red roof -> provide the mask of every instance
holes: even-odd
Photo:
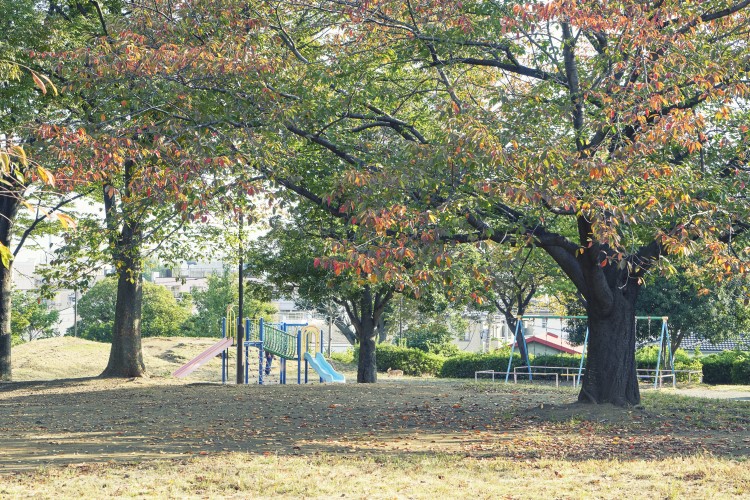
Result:
[[[542,336],[533,335],[526,338],[526,344],[537,343],[568,354],[582,354],[583,350],[583,346],[576,346],[552,333],[546,333]],[[514,346],[517,347],[517,342]]]

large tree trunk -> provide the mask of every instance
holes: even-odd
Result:
[[[11,355],[11,317],[12,271],[11,267],[6,268],[0,264],[0,381],[12,381]]]
[[[356,300],[343,300],[339,302],[345,309],[355,329],[360,344],[357,379],[357,383],[375,383],[377,379],[376,344],[376,329],[387,303],[391,300],[393,293],[392,289],[382,292],[373,293],[370,286],[365,285]]]
[[[635,305],[639,290],[640,273],[644,272],[658,256],[659,247],[657,242],[653,242],[639,251],[638,271],[632,273],[629,265],[620,265],[617,254],[610,247],[592,241],[591,223],[583,217],[578,217],[578,226],[581,245],[576,245],[562,238],[555,236],[547,240],[548,245],[543,248],[560,266],[574,284],[585,300],[589,331],[586,365],[581,391],[578,400],[584,403],[609,403],[620,406],[639,405],[640,398],[635,359]]]
[[[589,339],[587,351],[586,368],[579,398],[580,402],[611,403],[619,406],[636,405],[641,403],[636,369],[635,352],[635,309],[630,297],[615,293],[616,301],[609,314],[603,315],[594,308],[589,308]]]
[[[371,319],[363,321],[362,330],[360,337],[360,344],[358,365],[357,378],[357,383],[377,383],[376,341],[375,323]]]
[[[140,236],[138,226],[125,221],[115,254],[115,261],[118,272],[118,283],[112,343],[108,365],[102,375],[104,377],[139,377],[145,375],[145,367],[142,356],[141,337],[142,293],[142,272],[139,248]]]
[[[112,342],[108,364],[101,377],[139,377],[147,375],[142,357],[141,336],[142,294],[142,265],[140,251],[142,232],[140,223],[128,216],[126,207],[122,208],[119,219],[115,202],[115,190],[105,184],[104,189],[105,213],[113,254],[113,259],[118,275],[118,284]],[[129,195],[132,170],[135,166],[131,160],[127,160],[124,165],[124,199]],[[117,226],[118,222],[122,227],[117,235]]]
[[[11,300],[12,288],[12,263],[6,268],[0,262],[0,381],[12,381],[11,354],[11,314],[12,304]],[[0,243],[10,248],[13,227],[20,202],[20,192],[17,197],[11,193],[0,197]]]
[[[131,267],[120,272],[118,277],[117,298],[112,343],[108,365],[101,376],[106,377],[139,377],[145,375],[145,367],[142,356],[141,337],[142,287],[142,279],[139,267]]]

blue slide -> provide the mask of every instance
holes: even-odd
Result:
[[[306,352],[304,356],[305,359],[319,375],[323,380],[324,382],[331,383],[345,383],[345,376],[334,369],[328,362],[320,352],[316,353],[315,359],[309,352]]]

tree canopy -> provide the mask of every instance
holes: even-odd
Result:
[[[117,280],[113,276],[95,283],[78,301],[79,322],[78,326],[79,336],[86,339],[102,342],[111,342],[112,338],[115,315]],[[189,306],[178,303],[172,294],[164,287],[144,281],[144,291],[142,329],[142,335],[146,337],[161,336],[179,336],[184,334],[183,328],[191,313]]]
[[[223,178],[227,194],[253,190],[258,175],[309,201],[339,225],[331,253],[317,263],[337,275],[350,272],[371,281],[365,289],[387,286],[419,294],[425,286],[446,280],[453,247],[488,240],[500,245],[536,246],[551,258],[585,301],[591,335],[581,401],[626,405],[640,402],[634,355],[634,306],[647,272],[671,272],[686,255],[696,256],[702,269],[722,279],[746,272],[748,204],[745,193],[748,176],[748,11],[748,1],[711,0],[695,4],[676,1],[573,4],[569,2],[405,2],[398,0],[302,3],[225,0],[194,4],[156,0],[137,6],[109,29],[82,67],[83,84],[96,98],[80,106],[89,126],[65,134],[60,160],[89,162],[98,173],[102,166],[131,167],[127,193],[172,193],[181,211],[200,216],[207,196],[221,197],[225,192],[199,188]],[[191,179],[193,189],[179,189]],[[91,179],[107,181],[100,172]]]

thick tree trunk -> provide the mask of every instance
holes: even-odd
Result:
[[[139,377],[145,375],[145,367],[142,356],[141,339],[142,285],[140,270],[131,274],[129,269],[119,273],[112,345],[108,364],[101,376],[106,377]]]
[[[0,262],[0,381],[12,381],[11,353],[11,314],[12,304],[11,300],[12,288],[12,261],[6,269]],[[0,243],[10,248],[13,227],[20,203],[21,193],[12,193],[0,196]],[[10,179],[10,186],[17,181]]]
[[[106,377],[139,377],[145,375],[145,366],[142,358],[141,337],[142,289],[142,280],[139,271],[131,274],[129,268],[119,273],[118,280],[116,306],[112,342],[108,364],[101,376]]]
[[[11,355],[11,317],[12,271],[12,267],[6,268],[0,264],[0,381],[12,381]]]
[[[613,293],[615,300],[608,314],[602,314],[596,307],[588,306],[589,328],[589,339],[587,351],[586,368],[583,379],[582,389],[579,395],[579,402],[598,403],[609,403],[619,406],[640,405],[640,395],[636,369],[635,354],[635,298],[638,290],[622,293],[618,290]]]
[[[586,303],[589,332],[585,373],[578,401],[586,403],[609,403],[620,406],[639,405],[640,398],[635,359],[635,304],[638,296],[640,275],[658,258],[660,248],[656,240],[638,251],[638,265],[634,266],[632,262],[621,261],[622,255],[607,246],[594,241],[591,222],[584,217],[577,217],[580,246],[561,237],[544,234],[542,238],[545,251],[557,262],[574,284]],[[632,273],[634,267],[638,270]]]
[[[377,379],[376,347],[377,327],[380,323],[380,319],[387,304],[392,299],[393,289],[382,292],[373,292],[369,286],[364,286],[357,300],[343,300],[339,302],[345,309],[354,327],[360,344],[357,379],[357,383],[375,383]]]
[[[118,284],[112,342],[108,364],[101,377],[139,377],[147,375],[142,357],[141,336],[142,294],[142,267],[140,249],[142,237],[139,221],[130,219],[124,207],[119,222],[116,218],[116,209],[113,189],[105,185],[104,190],[105,213],[113,251],[113,258],[118,275]],[[123,195],[128,196],[132,170],[135,164],[128,159],[125,163],[124,182],[126,187]],[[119,235],[115,237],[117,221],[123,225]]]
[[[362,327],[362,331],[360,335],[360,344],[358,365],[357,380],[358,383],[377,383],[376,341],[375,323],[371,319],[363,321]]]

